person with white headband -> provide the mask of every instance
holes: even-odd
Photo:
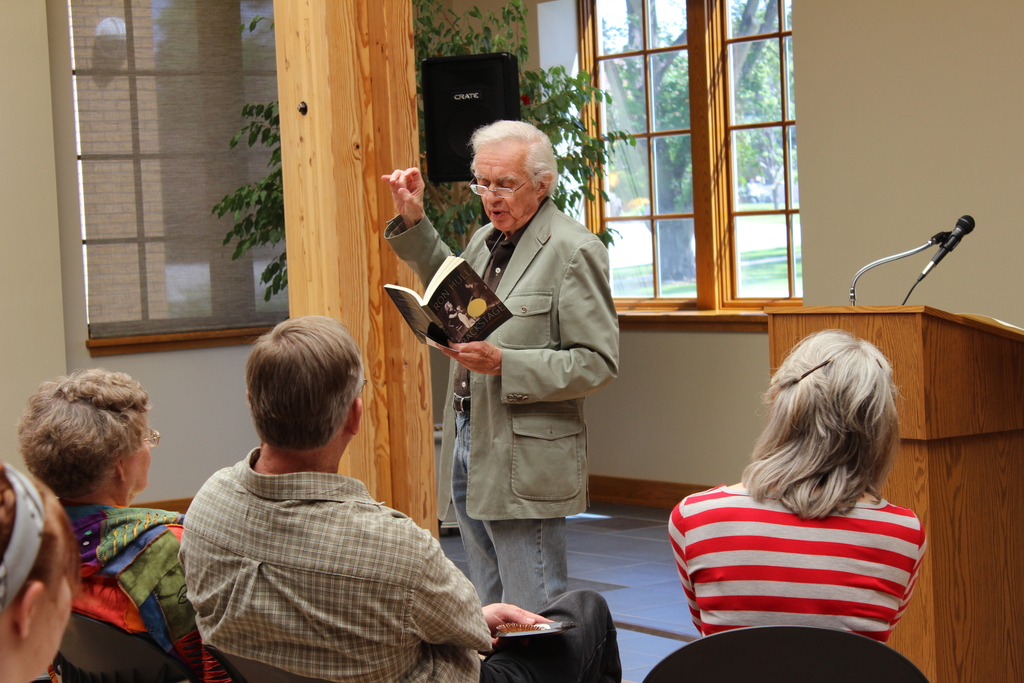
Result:
[[[23,683],[34,679],[45,670],[57,651],[70,614],[71,602],[79,581],[78,557],[67,517],[54,494],[44,486],[0,461],[0,683]]]

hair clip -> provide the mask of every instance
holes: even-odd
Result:
[[[805,372],[800,377],[796,379],[794,383],[797,383],[812,373],[819,369],[824,367],[833,361],[835,357],[829,357],[829,358]]]

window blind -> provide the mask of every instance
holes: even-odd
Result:
[[[277,100],[274,43],[270,21],[261,22],[255,31],[238,29],[257,15],[272,16],[272,0],[70,0],[82,231],[90,339],[240,328],[274,324],[288,316],[285,292],[266,302],[259,276],[276,253],[254,250],[233,262],[233,246],[222,245],[233,216],[217,219],[212,206],[235,189],[267,174],[270,150],[262,146],[228,148],[231,137],[245,124],[241,117],[242,104]]]

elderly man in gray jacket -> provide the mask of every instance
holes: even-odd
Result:
[[[476,232],[462,255],[515,316],[483,341],[455,344],[443,352],[452,359],[438,479],[438,508],[441,515],[454,503],[466,551],[470,577],[483,603],[507,601],[533,611],[567,589],[565,516],[585,511],[588,503],[587,441],[583,410],[584,398],[614,380],[618,366],[618,324],[610,287],[607,249],[595,235],[559,211],[550,199],[558,180],[557,164],[549,138],[530,124],[514,121],[500,121],[477,130],[472,139],[474,180],[471,189],[480,196],[490,222]],[[390,187],[398,215],[388,224],[385,235],[395,252],[413,268],[425,285],[450,252],[423,212],[424,180],[416,167],[383,176]]]

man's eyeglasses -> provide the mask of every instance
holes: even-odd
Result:
[[[148,435],[144,440],[147,443],[152,447],[155,447],[159,445],[161,439],[161,435],[157,430],[150,428]]]
[[[514,194],[516,192],[527,184],[530,181],[528,180],[515,189],[503,187],[491,188],[484,185],[476,184],[471,184],[469,187],[474,194],[482,196],[488,192],[492,192],[498,196],[506,199],[511,198]]]

